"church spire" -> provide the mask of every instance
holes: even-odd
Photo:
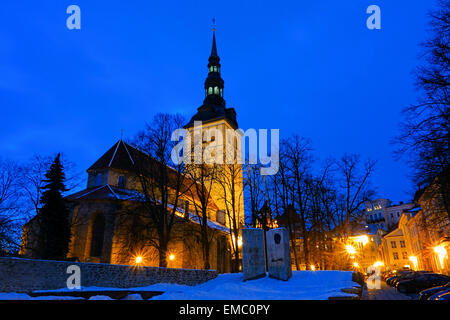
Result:
[[[204,104],[216,105],[221,106],[225,106],[225,102],[223,98],[224,81],[221,77],[220,70],[221,66],[220,63],[220,59],[217,53],[217,49],[215,33],[215,25],[213,28],[213,38],[212,45],[211,54],[209,58],[208,69],[208,75],[204,85],[205,89],[205,97]],[[213,23],[215,23],[215,19],[213,19]]]
[[[218,56],[217,53],[216,41],[215,34],[215,19],[213,19],[213,40],[211,53],[211,57],[216,57]]]
[[[236,113],[234,109],[225,107],[225,101],[223,97],[224,85],[224,81],[221,77],[221,68],[220,59],[218,55],[217,50],[215,31],[215,24],[213,30],[213,35],[211,53],[208,60],[208,75],[204,83],[205,97],[202,105],[198,108],[196,113],[185,127],[192,127],[195,121],[201,121],[206,122],[221,119],[226,119],[234,128],[238,128],[236,117]],[[212,23],[215,23],[214,18]]]

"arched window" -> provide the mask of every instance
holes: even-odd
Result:
[[[212,94],[213,93],[213,89],[214,88],[210,87],[208,89],[208,94]]]
[[[220,92],[220,96],[223,96],[223,89],[221,87]]]
[[[219,94],[219,89],[216,85],[216,87],[214,87],[214,92],[215,94]]]
[[[92,232],[91,243],[90,256],[95,257],[101,257],[103,249],[104,236],[105,226],[105,219],[103,214],[99,213],[98,212],[93,219],[92,226]]]

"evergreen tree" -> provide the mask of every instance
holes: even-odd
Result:
[[[64,260],[67,256],[70,239],[69,211],[66,206],[66,202],[61,194],[67,190],[64,183],[65,177],[62,165],[60,159],[60,154],[58,154],[45,176],[46,178],[41,199],[42,207],[39,211],[40,237],[40,244],[41,258],[51,260]]]

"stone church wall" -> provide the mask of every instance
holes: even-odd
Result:
[[[138,269],[125,265],[117,265],[97,263],[77,263],[73,262],[41,260],[14,258],[0,258],[0,292],[29,292],[35,290],[49,290],[53,289],[66,288],[66,283],[69,276],[66,269],[71,265],[76,265],[80,267],[81,273],[81,286],[113,287],[120,288],[138,287],[145,286],[157,283],[175,283],[185,285],[195,285],[200,284],[212,279],[216,278],[218,273],[214,270],[176,269],[172,268],[142,267]]]

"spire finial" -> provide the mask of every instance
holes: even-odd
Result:
[[[217,57],[216,38],[215,40],[215,18],[213,18],[213,40],[211,54],[212,57]]]

